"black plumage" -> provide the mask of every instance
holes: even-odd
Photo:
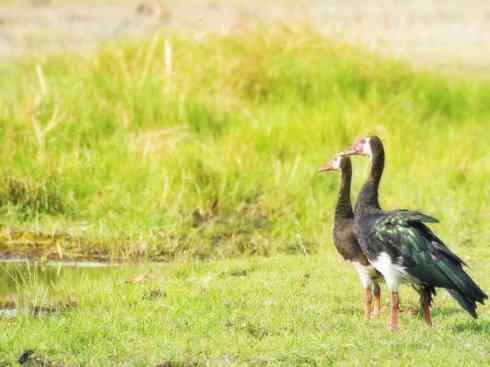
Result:
[[[365,292],[364,307],[364,315],[365,319],[371,318],[372,304],[372,295],[374,295],[374,304],[373,315],[379,314],[381,298],[380,289],[378,282],[383,280],[382,275],[371,265],[361,249],[354,233],[354,212],[352,206],[350,194],[351,189],[352,167],[350,158],[338,155],[324,166],[320,171],[340,171],[341,175],[341,183],[336,203],[333,230],[333,241],[337,250],[344,260],[351,262],[354,266],[358,273]]]
[[[476,318],[476,302],[483,303],[487,296],[463,269],[465,263],[440,240],[426,224],[438,222],[434,218],[419,212],[405,210],[385,211],[381,210],[378,200],[378,189],[384,166],[384,149],[381,141],[376,135],[358,141],[350,150],[342,153],[346,155],[369,155],[372,161],[369,177],[360,192],[355,210],[354,230],[363,251],[372,265],[382,273],[391,292],[392,310],[391,327],[396,329],[398,321],[398,287],[401,282],[410,282],[420,294],[420,300],[425,322],[431,326],[430,305],[436,288],[445,288],[470,315]]]

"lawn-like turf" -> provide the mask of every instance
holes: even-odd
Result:
[[[430,331],[416,313],[418,297],[409,287],[401,288],[401,329],[397,332],[388,331],[389,306],[386,289],[383,285],[383,309],[379,318],[368,322],[363,321],[362,290],[354,270],[343,262],[332,250],[321,255],[311,256],[283,256],[229,260],[207,263],[186,263],[129,265],[121,268],[105,269],[96,277],[85,271],[81,277],[73,272],[50,287],[32,280],[20,287],[18,298],[45,304],[67,301],[79,303],[78,307],[45,317],[23,316],[15,320],[0,319],[0,357],[12,361],[27,349],[34,349],[38,354],[69,366],[151,366],[171,360],[178,367],[191,362],[205,366],[441,366],[484,366],[490,362],[490,308],[486,306],[480,309],[480,319],[474,322],[444,290],[439,292],[433,307],[434,328]],[[490,252],[486,249],[470,261],[473,275],[486,290],[490,289],[486,266]]]

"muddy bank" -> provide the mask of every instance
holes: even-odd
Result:
[[[0,260],[17,262],[21,259],[48,261],[48,260],[55,261],[63,260],[72,262],[87,261],[106,262],[111,260],[111,256],[101,243],[90,241],[64,233],[47,233],[4,229],[0,231]]]

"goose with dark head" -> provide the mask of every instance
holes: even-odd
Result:
[[[345,156],[354,155],[364,155],[370,157],[371,165],[369,175],[358,196],[354,214],[354,232],[361,248],[371,264],[382,274],[391,293],[391,314],[390,327],[395,330],[398,326],[399,297],[398,293],[399,285],[403,282],[408,282],[419,292],[423,318],[428,326],[432,325],[430,307],[436,288],[446,288],[451,295],[472,317],[476,318],[476,302],[483,303],[488,297],[465,271],[463,267],[465,263],[434,234],[427,224],[439,222],[434,218],[417,211],[402,210],[384,211],[380,208],[378,197],[379,185],[383,171],[385,158],[383,144],[380,138],[376,136],[361,138],[349,149],[340,154]]]
[[[354,233],[354,214],[350,196],[352,172],[351,158],[337,155],[320,169],[320,172],[337,171],[341,173],[341,183],[337,199],[335,211],[333,231],[333,241],[337,250],[344,260],[351,262],[358,273],[364,290],[364,315],[365,319],[370,319],[371,315],[375,315],[379,314],[381,301],[380,288],[378,282],[382,280],[381,274],[371,265],[361,249]],[[374,296],[374,309],[372,304],[373,294]]]

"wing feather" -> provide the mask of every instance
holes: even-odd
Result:
[[[407,273],[418,282],[436,287],[442,287],[448,289],[453,297],[469,312],[473,315],[475,307],[469,307],[469,305],[475,305],[475,301],[483,303],[487,296],[463,269],[464,261],[450,250],[432,231],[425,223],[437,223],[438,219],[419,212],[403,210],[385,212],[373,225],[370,236],[368,237],[369,247],[380,249],[387,252],[394,258],[399,260]]]

